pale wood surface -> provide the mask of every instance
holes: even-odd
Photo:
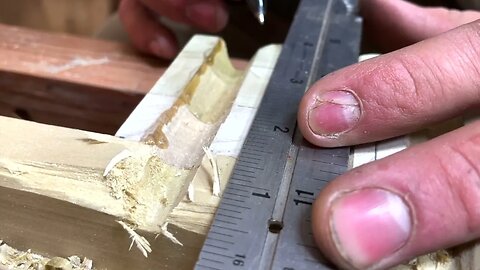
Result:
[[[211,195],[211,169],[207,166],[202,167],[195,179],[197,193],[195,203],[183,201],[167,219],[172,223],[167,229],[185,245],[181,247],[162,237],[154,241],[152,233],[160,232],[158,227],[140,225],[151,232],[140,231],[152,242],[153,253],[149,259],[141,260],[138,250],[127,252],[128,236],[114,220],[121,218],[131,221],[130,213],[121,200],[115,199],[103,175],[105,168],[112,158],[126,149],[134,153],[149,153],[158,147],[99,134],[32,123],[6,118],[1,118],[0,141],[9,142],[1,145],[0,180],[2,198],[11,208],[2,209],[1,217],[9,221],[0,224],[1,237],[18,249],[31,248],[40,252],[57,256],[82,255],[92,258],[98,266],[110,269],[182,269],[194,263],[219,200]],[[170,100],[172,104],[163,108],[167,111],[176,106],[175,95],[181,97],[192,84],[208,94],[207,90],[218,91],[219,96],[227,98],[229,105],[198,107],[197,102],[208,104],[213,101],[194,95],[190,97],[189,110],[195,112],[199,119],[218,126],[200,145],[214,143],[229,144],[218,148],[224,152],[233,147],[231,156],[216,156],[221,172],[222,184],[225,185],[234,162],[235,153],[242,143],[250,122],[245,120],[236,130],[241,134],[225,133],[216,133],[216,129],[225,129],[218,120],[222,119],[224,125],[230,126],[243,114],[248,119],[252,119],[280,50],[278,46],[272,46],[259,53],[252,62],[246,74],[239,77],[243,83],[227,82],[232,75],[224,69],[226,56],[219,58],[222,69],[209,71],[205,64],[215,66],[216,58],[209,57],[219,43],[219,38],[206,38],[212,42],[209,46],[191,51],[192,56],[198,57],[198,65],[189,73],[184,69],[190,65],[174,68],[176,64],[172,65],[174,72],[168,72],[164,78],[171,80],[172,84],[160,81],[154,89],[144,103],[158,107],[151,101],[159,101],[158,97],[171,92],[163,88],[167,86],[178,87]],[[144,135],[166,125],[161,121],[145,121],[134,116],[146,117],[141,105],[127,123],[148,123],[136,131]],[[223,85],[216,90],[206,86],[221,84],[222,81],[232,85],[233,96],[222,94]],[[237,116],[229,119],[230,106]],[[199,165],[202,155],[199,160],[192,162],[193,168]],[[200,76],[210,74],[205,82]],[[156,112],[157,118],[162,114],[161,110]],[[248,111],[237,111],[243,106]],[[182,194],[177,194],[178,200],[182,199]],[[186,168],[178,167],[179,171],[192,168]],[[217,114],[217,108],[225,112]],[[167,137],[168,132],[161,129]],[[188,45],[185,53],[189,54]],[[206,108],[208,113],[201,113]],[[139,136],[142,140],[148,137]],[[214,75],[221,79],[214,79]]]

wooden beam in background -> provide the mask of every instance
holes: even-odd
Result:
[[[140,55],[127,45],[113,42],[82,38],[64,34],[47,33],[0,24],[0,115],[13,116],[38,122],[112,134],[116,131],[130,113],[163,73],[168,63]]]

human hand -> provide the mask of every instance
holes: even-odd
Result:
[[[122,0],[119,9],[120,18],[135,47],[144,52],[152,54],[165,59],[173,59],[178,52],[179,48],[175,36],[167,27],[161,24],[158,18],[163,16],[177,22],[187,24],[195,27],[202,31],[213,32],[217,32],[224,28],[228,20],[228,14],[226,6],[222,0]]]
[[[330,147],[366,143],[416,131],[429,124],[440,122],[459,115],[472,108],[480,108],[480,20],[480,13],[451,11],[443,9],[424,9],[402,1],[368,0],[362,2],[362,11],[369,34],[378,33],[376,42],[386,50],[423,40],[413,45],[345,68],[326,76],[313,85],[303,98],[298,115],[299,126],[305,138],[316,145]],[[389,157],[352,170],[334,181],[321,192],[314,205],[312,220],[315,239],[325,254],[340,267],[347,269],[383,269],[403,262],[422,254],[474,240],[480,237],[480,121]]]

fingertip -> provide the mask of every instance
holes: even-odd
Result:
[[[313,205],[311,214],[312,228],[313,235],[315,242],[319,248],[326,259],[335,263],[339,261],[335,259],[336,255],[336,250],[331,239],[331,234],[328,217],[328,205],[327,201],[328,196],[324,189],[316,199]]]
[[[159,36],[157,37],[151,41],[148,48],[151,53],[161,58],[172,60],[177,54],[179,50],[177,43],[173,40],[167,38],[163,36]]]
[[[228,23],[229,15],[228,11],[224,3],[217,0],[213,0],[209,1],[194,1],[187,5],[185,12],[186,15],[193,25],[203,30],[211,32],[218,32],[222,30]]]
[[[147,53],[152,54],[158,57],[166,59],[171,59],[175,57],[179,50],[175,36],[171,31],[154,19],[151,13],[147,11],[145,7],[137,0],[123,0],[119,8],[119,15],[130,38],[134,46],[141,51]]]

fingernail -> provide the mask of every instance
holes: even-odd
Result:
[[[331,91],[324,93],[317,97],[314,107],[309,111],[308,118],[308,123],[310,128],[315,134],[327,137],[331,136],[335,136],[339,134],[350,130],[358,123],[361,114],[359,102],[353,94],[347,91],[342,90],[338,91]]]
[[[226,26],[228,19],[228,12],[222,7],[216,4],[205,2],[200,2],[187,5],[186,10],[186,17],[190,20],[197,26],[208,31],[218,32]]]
[[[380,260],[389,256],[402,247],[407,241],[411,233],[411,222],[410,209],[398,195],[382,189],[366,189],[349,193],[335,200],[332,205],[332,211],[330,224],[333,234],[333,238],[339,252],[344,258],[347,261],[356,267],[363,268],[371,266]]]
[[[159,37],[154,40],[150,42],[149,47],[150,51],[157,56],[162,58],[169,59],[173,59],[176,55],[178,51],[177,47],[164,37]]]

